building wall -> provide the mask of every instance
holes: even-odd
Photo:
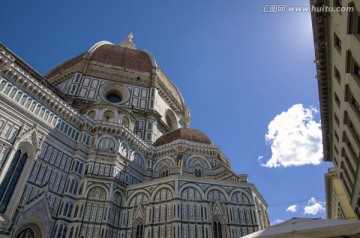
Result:
[[[328,173],[325,176],[326,195],[327,215],[327,219],[348,220],[356,220],[358,219],[356,215],[350,205],[348,198],[341,181],[336,172],[335,168],[330,168]]]
[[[312,12],[313,19],[316,60],[318,72],[317,76],[319,83],[320,100],[322,119],[324,150],[325,160],[333,162],[349,199],[351,206],[356,212],[357,216],[360,217],[360,174],[359,170],[360,146],[360,70],[360,25],[359,16],[360,6],[358,1],[342,0],[344,1],[311,1],[312,6],[319,6],[326,5],[332,7],[353,7],[354,11]]]
[[[265,201],[255,186],[247,181],[246,176],[238,175],[231,171],[229,162],[216,145],[201,144],[183,140],[177,140],[155,148],[151,142],[170,129],[166,120],[161,122],[171,108],[157,93],[156,89],[125,84],[129,92],[129,106],[134,102],[137,88],[140,98],[145,89],[145,106],[155,97],[160,117],[154,113],[148,113],[148,106],[135,108],[107,103],[96,95],[105,80],[76,74],[59,86],[60,94],[68,94],[75,87],[74,94],[80,103],[75,100],[64,101],[69,95],[57,95],[56,89],[47,86],[44,78],[33,71],[22,61],[1,45],[0,56],[0,207],[0,237],[18,237],[31,234],[37,237],[132,237],[161,238],[166,236],[176,238],[199,238],[238,237],[270,226]],[[150,140],[146,139],[146,129],[155,135]],[[88,98],[90,91],[94,89],[94,97]],[[174,112],[175,122],[181,120]],[[152,128],[148,127],[148,121],[154,122]],[[139,122],[143,122],[144,129],[139,127]],[[218,233],[214,236],[214,226]],[[80,100],[92,101],[86,103]]]

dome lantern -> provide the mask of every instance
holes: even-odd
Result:
[[[119,44],[119,46],[132,49],[136,49],[136,45],[134,44],[132,40],[133,36],[133,34],[132,33],[128,33],[130,34],[126,37],[128,38],[126,39]]]

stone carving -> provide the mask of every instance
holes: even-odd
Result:
[[[51,214],[46,197],[47,196],[42,196],[33,203],[24,207],[24,208],[20,209],[18,219],[15,223],[13,228],[14,234],[21,232],[22,228],[23,227],[28,224],[36,224],[36,228],[41,230],[41,237],[50,237],[50,234],[53,223],[51,216]]]

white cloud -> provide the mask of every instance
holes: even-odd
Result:
[[[271,221],[271,225],[274,225],[284,222],[284,220],[278,219],[274,220],[272,223]]]
[[[298,206],[296,205],[293,205],[289,206],[286,210],[286,212],[290,212],[293,213],[297,212]]]
[[[326,210],[324,206],[325,206],[325,203],[323,202],[318,202],[313,196],[308,202],[308,206],[305,206],[304,209],[304,214],[315,215],[322,212],[325,212]]]
[[[259,156],[259,160],[262,166],[269,167],[277,167],[281,166],[285,167],[292,166],[299,166],[309,164],[317,165],[321,163],[322,157],[322,139],[321,124],[313,119],[313,115],[318,111],[314,108],[304,108],[302,104],[295,104],[285,112],[283,112],[275,117],[268,125],[268,131],[265,137],[266,141],[271,145],[272,156],[266,163],[262,163],[263,156]]]

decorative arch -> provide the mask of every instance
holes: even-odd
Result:
[[[116,196],[115,195],[115,193],[119,193],[121,197],[121,204],[124,204],[125,195],[123,191],[117,188],[116,188],[112,191],[111,196],[112,197]]]
[[[144,204],[149,202],[149,200],[150,194],[146,191],[140,191],[136,192],[129,197],[127,201],[127,206],[136,206],[140,204]]]
[[[107,199],[108,195],[108,193],[107,188],[103,188],[105,187],[99,184],[96,184],[90,187],[89,188],[86,194],[87,198],[90,199],[102,201],[105,201]]]
[[[174,195],[174,189],[169,185],[164,184],[155,189],[152,193],[151,198],[150,196],[150,201],[154,202],[157,201],[163,201],[172,199]]]
[[[130,128],[130,120],[127,116],[123,116],[121,122],[122,125],[128,128]]]
[[[112,110],[106,110],[103,114],[103,120],[107,122],[115,122],[115,117],[116,115],[114,111]]]
[[[231,192],[229,197],[230,197],[232,203],[241,204],[251,204],[252,202],[252,197],[250,193],[243,189],[235,189],[235,190]]]
[[[99,149],[114,150],[116,148],[116,144],[114,139],[110,137],[103,137],[99,140],[98,147]]]
[[[40,224],[34,221],[32,221],[27,223],[22,226],[15,232],[13,237],[17,238],[21,238],[25,237],[30,238],[45,238],[46,236],[44,230]]]
[[[95,119],[96,115],[96,111],[95,110],[91,110],[87,113],[88,117],[89,117],[93,119]]]
[[[226,237],[225,234],[226,233],[224,228],[227,228],[225,227],[224,226],[225,222],[223,218],[221,216],[217,215],[216,214],[213,218],[213,225],[212,223],[213,229],[213,238],[221,238]]]
[[[28,228],[32,229],[34,233],[35,237],[40,237],[42,238],[51,237],[51,228],[52,222],[51,213],[47,199],[44,193],[40,198],[36,200],[31,203],[26,205],[18,210],[19,213],[17,221],[12,230],[10,237],[18,237],[22,232]]]
[[[124,196],[123,195],[121,192],[121,191],[118,190],[114,192],[112,198],[113,196],[113,201],[115,205],[120,207],[122,205]]]
[[[157,172],[161,170],[161,169],[164,165],[169,167],[170,168],[174,166],[175,164],[175,160],[173,158],[169,157],[164,157],[166,158],[163,158],[159,160],[155,163],[153,169],[154,167],[154,172]]]
[[[143,238],[144,236],[144,220],[141,218],[139,218],[135,220],[133,224],[132,233],[132,238]]]
[[[126,158],[128,158],[129,154],[129,150],[130,146],[124,141],[122,141],[119,147],[119,151],[122,156]]]
[[[185,163],[186,167],[193,168],[197,165],[201,165],[204,169],[209,170],[211,169],[211,165],[209,161],[204,157],[196,155],[193,155],[186,159]]]
[[[180,187],[179,192],[178,190],[179,194],[181,194],[183,190],[187,188],[192,187],[198,191],[199,191],[199,192],[201,196],[201,197],[205,199],[205,194],[202,188],[198,185],[194,183],[190,183],[186,184]]]
[[[128,119],[129,123],[129,129],[133,129],[133,125],[134,123],[137,119],[137,117],[135,117],[131,110],[124,108],[119,109],[118,107],[118,110],[117,110],[119,114],[118,121],[119,124],[123,124],[123,118],[126,117]]]
[[[205,195],[207,200],[211,202],[218,202],[222,203],[224,202],[228,202],[229,200],[228,194],[225,189],[222,188],[217,186],[212,186],[208,188]]]
[[[169,127],[170,132],[171,131],[175,131],[174,130],[178,129],[178,125],[177,120],[175,114],[171,111],[173,110],[167,109],[165,116],[166,122],[166,123]]]
[[[190,184],[186,186],[181,188],[179,191],[179,193],[182,199],[189,200],[201,201],[205,199],[205,195],[202,190],[198,185],[194,184]]]
[[[19,142],[19,143],[15,145],[15,149],[16,147],[21,150],[22,153],[27,153],[28,157],[29,158],[35,160],[36,160],[37,156],[37,155],[40,151],[40,146],[38,143],[38,141],[34,142],[34,137],[33,140],[34,145],[28,140],[23,140]],[[38,140],[38,138],[35,139]]]
[[[222,224],[226,223],[226,221],[224,217],[224,216],[217,214],[218,215],[214,215],[212,218],[213,221],[216,222],[221,222]]]
[[[133,152],[131,156],[131,160],[136,164],[142,168],[146,169],[145,168],[145,160],[141,154],[137,152]]]

